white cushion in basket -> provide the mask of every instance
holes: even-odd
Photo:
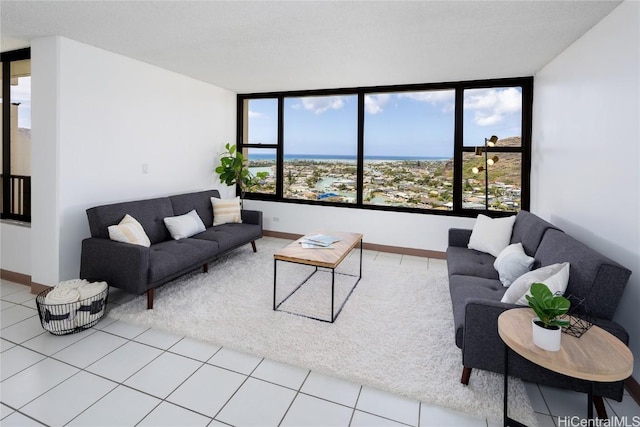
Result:
[[[529,305],[524,295],[530,295],[530,288],[532,284],[537,282],[544,283],[550,290],[553,294],[557,294],[563,295],[568,285],[570,265],[568,261],[539,268],[522,275],[511,284],[504,295],[501,301],[507,303],[522,305]]]
[[[189,237],[201,232],[204,232],[206,229],[200,217],[194,209],[186,214],[178,216],[164,218],[164,222],[171,235],[174,240],[177,240]]]
[[[108,233],[111,240],[139,245],[149,247],[150,245],[150,241],[141,224],[134,218],[128,214],[126,214],[119,224],[108,227]]]
[[[535,260],[533,257],[528,256],[525,252],[521,243],[514,243],[502,250],[494,262],[494,268],[498,271],[500,280],[504,286],[510,286],[516,279],[530,270]]]
[[[495,257],[499,255],[501,251],[509,245],[515,219],[515,215],[503,218],[497,218],[493,219],[485,215],[479,214],[474,225],[470,239],[468,244],[468,248],[491,254]]]

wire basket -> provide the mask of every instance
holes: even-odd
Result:
[[[38,294],[36,298],[36,303],[42,326],[44,329],[55,335],[65,335],[80,332],[97,324],[104,314],[106,309],[108,296],[108,285],[105,290],[89,298],[81,300],[77,302],[60,304],[49,304],[45,303],[46,295],[55,288],[49,288]]]
[[[586,333],[593,324],[591,321],[591,317],[588,313],[585,298],[579,298],[569,294],[566,298],[570,301],[571,306],[567,314],[561,317],[570,322],[568,326],[563,327],[563,332],[569,335],[579,338],[585,333]]]

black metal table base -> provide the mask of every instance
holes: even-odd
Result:
[[[504,423],[504,427],[527,427],[526,425],[508,417],[508,367],[509,353],[510,349],[508,345],[504,344],[504,407],[503,411]],[[589,381],[589,388],[587,394],[587,405],[588,403],[587,414],[588,420],[594,420],[593,411],[593,382]]]
[[[328,323],[334,323],[357,286],[362,276],[362,240],[360,240],[360,249],[359,272],[357,276],[352,274],[337,272],[335,268],[326,268],[331,271],[331,316],[330,320],[280,309],[279,308],[284,303],[315,275],[319,271],[321,271],[319,267],[315,267],[313,271],[294,289],[283,299],[277,303],[277,264],[278,260],[274,258],[274,282],[273,305],[273,310],[287,313],[311,319]],[[336,274],[344,276],[349,276],[357,279],[349,291],[345,299],[336,312],[335,307],[335,278]],[[296,263],[295,261],[282,261],[287,262]],[[297,264],[308,265],[304,263]]]
[[[504,345],[504,383],[504,393],[503,426],[506,427],[527,427],[526,425],[508,417],[508,366],[509,352],[509,348],[505,343]]]

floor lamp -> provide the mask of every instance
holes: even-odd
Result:
[[[488,157],[488,148],[496,145],[498,138],[496,135],[493,135],[489,138],[485,138],[484,142],[484,146],[479,146],[475,147],[475,155],[480,156],[484,154],[484,166],[476,167],[472,167],[472,173],[477,174],[483,170],[485,173],[485,210],[488,211],[489,209],[488,182],[488,166],[490,166],[497,162],[500,159],[495,155],[491,158]]]

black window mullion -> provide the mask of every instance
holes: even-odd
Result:
[[[277,139],[276,162],[276,172],[277,176],[276,185],[276,197],[279,201],[283,199],[284,181],[284,108],[284,95],[277,95],[278,103],[278,108]]]
[[[522,85],[522,90],[523,94],[522,101],[522,120],[521,151],[522,155],[521,174],[521,192],[522,190],[521,200],[522,204],[521,209],[526,210],[530,210],[530,181],[531,155],[532,115],[533,91],[533,79],[529,77]]]
[[[358,92],[358,105],[357,118],[358,122],[357,127],[357,163],[356,206],[362,206],[364,197],[363,193],[364,189],[364,134],[365,100],[365,94],[362,92]]]
[[[11,214],[11,208],[10,204],[11,198],[10,178],[11,172],[11,126],[10,114],[11,108],[10,85],[11,77],[10,68],[11,62],[3,59],[2,66],[2,116],[4,124],[2,134],[2,151],[3,155],[2,164],[2,194],[3,218]]]
[[[455,93],[454,146],[454,175],[453,198],[453,212],[458,213],[462,211],[462,192],[463,188],[462,184],[463,166],[463,151],[467,151],[463,145],[463,121],[464,111],[463,107],[464,99],[464,87],[458,86]]]

